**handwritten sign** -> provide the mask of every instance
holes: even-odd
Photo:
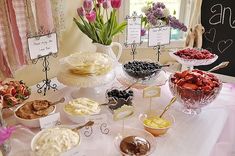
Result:
[[[131,18],[127,19],[127,24],[128,22],[127,27],[127,44],[131,44],[133,43],[140,44],[141,40],[141,18],[138,18],[134,17],[136,18]]]
[[[146,98],[160,97],[161,92],[161,88],[157,86],[152,86],[144,88],[143,93],[143,97]]]
[[[162,27],[150,28],[149,31],[149,43],[148,43],[150,47],[156,46],[169,44],[170,42],[171,28],[167,26],[166,27]]]
[[[28,38],[28,45],[30,56],[31,59],[35,59],[39,57],[40,56],[45,56],[51,53],[57,53],[58,51],[57,41],[57,37],[56,33],[52,33],[47,35],[39,36]]]
[[[53,114],[39,119],[39,121],[41,129],[49,128],[54,126],[57,125],[60,120],[60,113],[58,112],[59,113],[55,113]]]

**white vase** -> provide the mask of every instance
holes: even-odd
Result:
[[[115,61],[119,61],[120,58],[122,53],[122,45],[120,43],[116,42],[112,42],[111,45],[103,45],[98,43],[94,43],[95,46],[97,47],[96,52],[104,53],[108,55]],[[118,48],[118,52],[116,56],[115,53],[114,53],[112,48],[114,47],[117,46]]]

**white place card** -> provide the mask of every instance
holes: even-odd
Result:
[[[170,44],[170,42],[171,28],[167,26],[166,27],[162,27],[150,28],[149,31],[149,47],[158,46],[163,45]]]
[[[41,36],[37,36],[28,38],[28,45],[30,57],[32,59],[36,59],[40,56],[45,56],[51,53],[56,53],[58,52],[57,37],[56,33],[53,33],[49,34]]]
[[[135,44],[140,44],[141,42],[141,18],[137,17],[135,18],[131,18],[127,19],[127,39],[126,43],[128,44],[137,43]]]
[[[60,113],[58,112],[59,113],[55,113],[53,114],[39,119],[39,121],[41,129],[49,128],[54,126],[58,124],[59,121],[60,123]]]
[[[94,121],[94,125],[92,126],[96,127],[96,126],[100,127],[102,125],[100,124],[107,123],[107,115],[105,114],[99,114],[97,115],[88,116],[85,118],[85,122],[92,121]]]

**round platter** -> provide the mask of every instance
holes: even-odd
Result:
[[[180,63],[184,65],[193,66],[209,65],[216,61],[218,58],[218,56],[214,54],[213,53],[214,57],[210,59],[185,59],[180,57],[176,55],[175,54],[176,51],[172,51],[174,52],[170,52],[169,54],[172,58],[176,60]]]

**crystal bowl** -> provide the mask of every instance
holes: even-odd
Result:
[[[218,87],[214,87],[211,91],[195,90],[184,88],[172,82],[171,79],[172,78],[174,74],[171,74],[169,80],[169,88],[172,94],[177,97],[177,101],[179,101],[183,106],[183,112],[187,114],[192,114],[190,115],[198,114],[201,112],[201,108],[213,102],[219,94],[221,90],[222,86],[222,82],[220,81],[219,80],[219,85]]]
[[[160,72],[162,67],[159,63],[150,61],[145,61],[135,60],[124,64],[123,66],[123,70],[126,75],[135,79],[148,80],[152,78],[156,78]],[[145,62],[149,64],[156,65],[159,67],[154,69],[148,70],[147,68],[139,71],[138,71],[125,67],[128,66],[128,63],[132,63],[134,62]],[[137,67],[135,68],[139,68],[137,64],[136,65]]]

